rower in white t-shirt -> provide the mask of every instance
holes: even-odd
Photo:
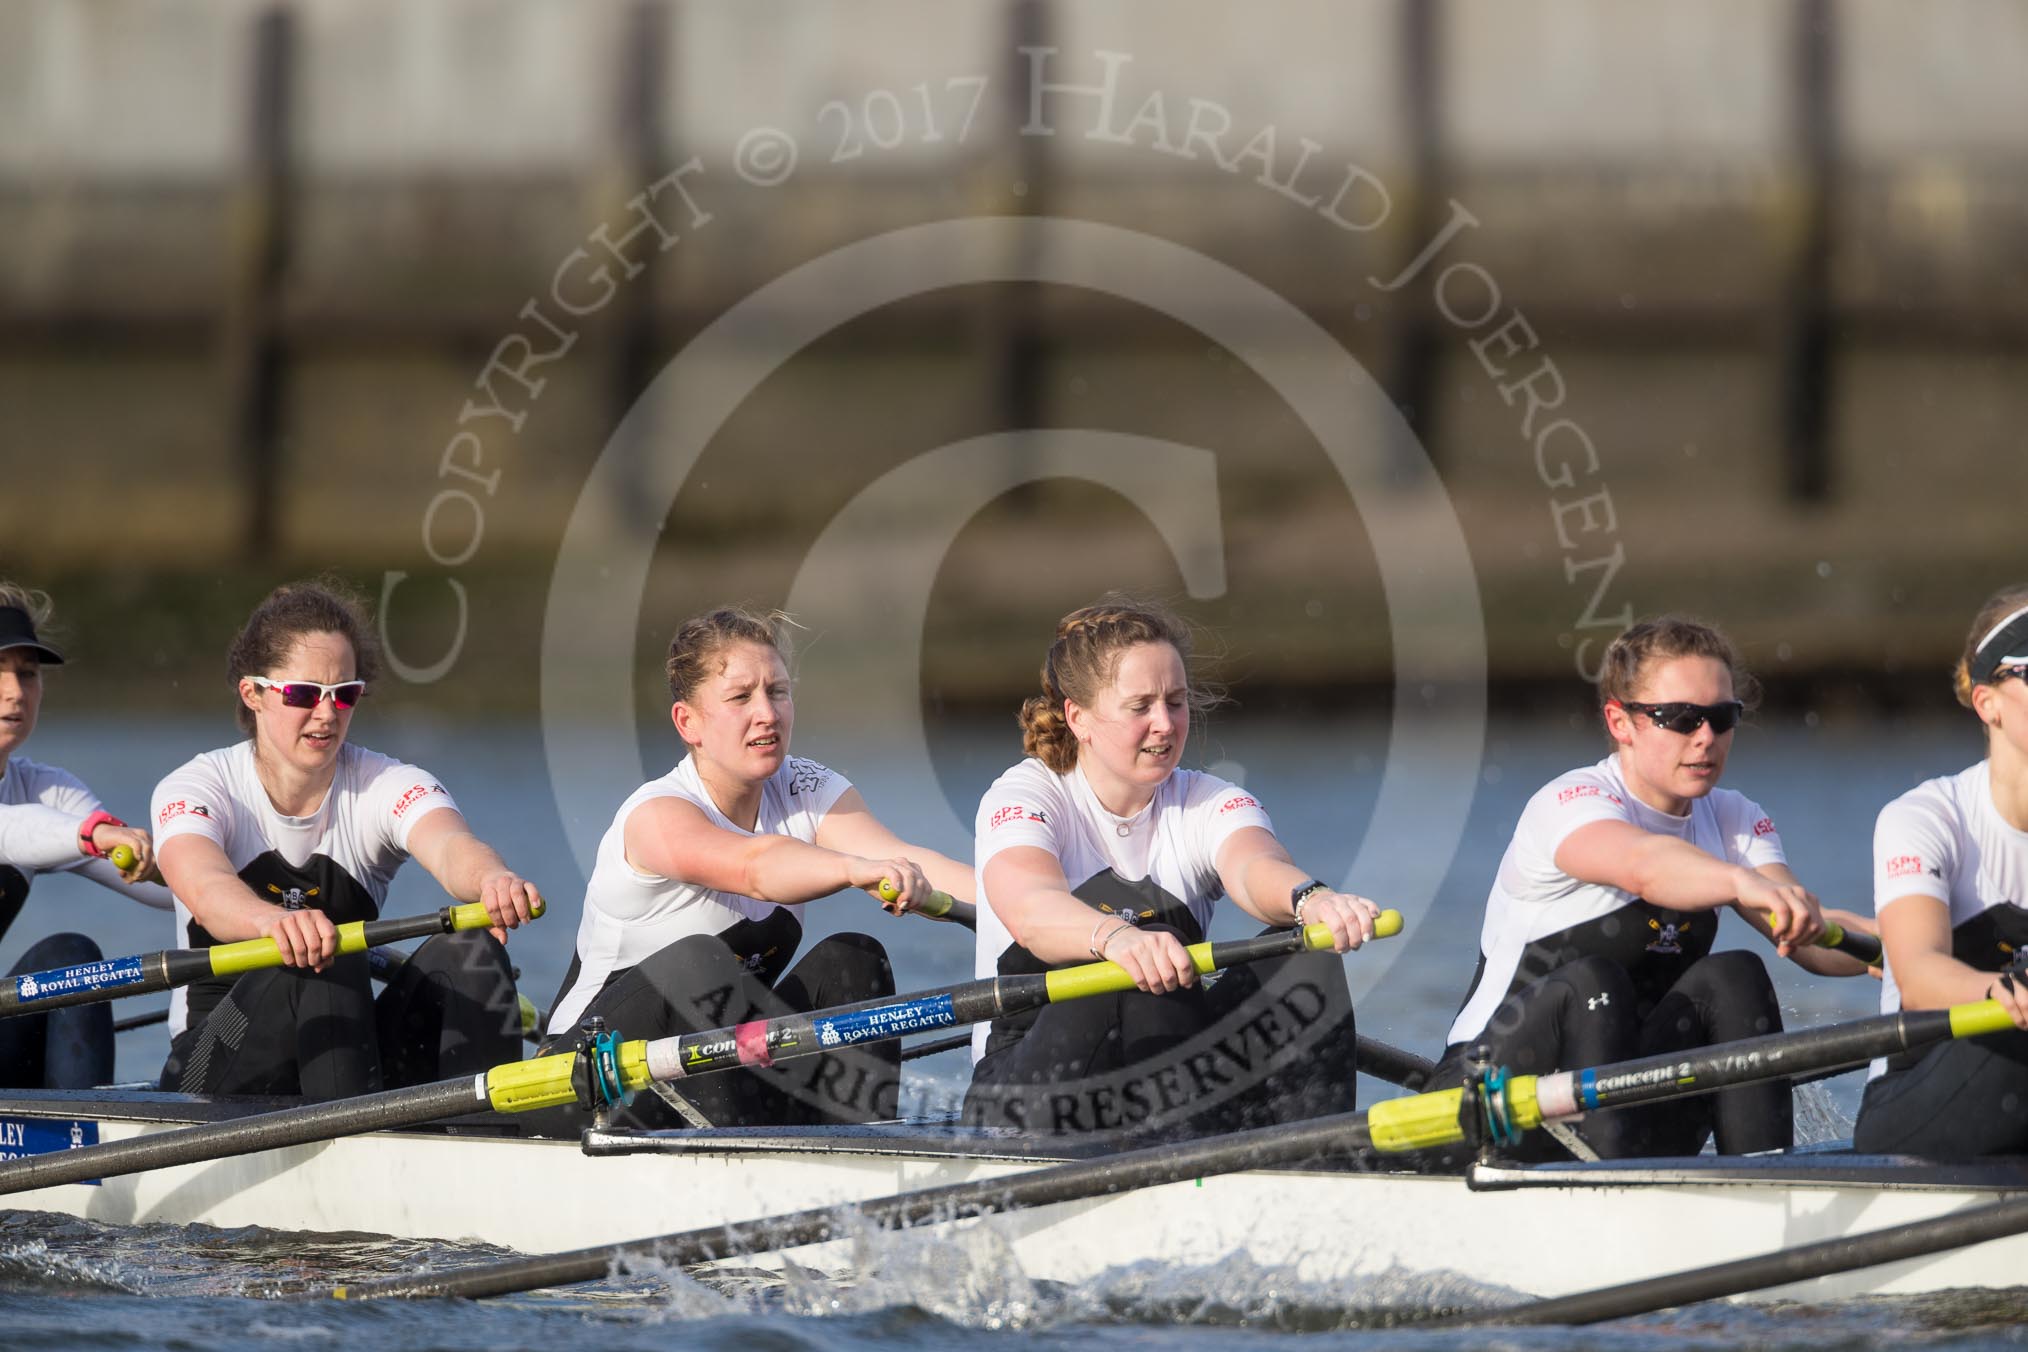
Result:
[[[1529,800],[1489,892],[1476,969],[1432,1083],[1461,1083],[1476,1048],[1516,1074],[1547,1074],[1780,1031],[1781,1011],[1762,959],[1747,950],[1712,951],[1721,909],[1743,915],[1799,965],[1825,975],[1856,975],[1866,970],[1856,959],[1809,946],[1825,927],[1818,901],[1790,873],[1773,821],[1753,800],[1719,787],[1749,686],[1724,635],[1695,621],[1668,617],[1637,624],[1614,640],[1603,659],[1598,689],[1612,756],[1554,780]],[[1793,1142],[1789,1085],[1775,1080],[1655,1108],[1593,1111],[1575,1128],[1585,1147],[1603,1157],[1695,1154],[1714,1133],[1721,1154],[1784,1148]],[[1537,1136],[1511,1149],[1520,1159],[1564,1156],[1557,1139]],[[1872,928],[1858,917],[1835,912],[1854,931]]]
[[[1229,970],[1207,990],[1185,949],[1201,939],[1220,895],[1271,928],[1306,922],[1328,926],[1339,954],[1373,937],[1377,906],[1310,877],[1291,860],[1254,795],[1222,779],[1179,768],[1197,694],[1187,673],[1188,630],[1167,610],[1120,596],[1065,616],[1043,664],[1043,691],[1022,706],[1025,759],[996,780],[979,807],[975,844],[982,901],[976,970],[981,975],[1034,973],[1103,958],[1122,966],[1137,984],[1133,990],[1049,1005],[1035,1014],[1000,1018],[975,1039],[974,1077],[964,1108],[969,1123],[1036,1133],[1094,1134],[1217,1130],[1349,1110],[1355,1102],[1355,1031],[1342,963],[1335,953],[1301,953]]]
[[[1954,681],[1958,700],[1980,719],[1986,738],[1987,758],[1954,775],[1927,781],[1888,804],[1879,814],[1874,837],[1874,893],[1889,974],[1882,993],[1882,1011],[1935,1010],[1994,997],[2009,1009],[2017,1028],[1875,1062],[1853,1133],[1857,1149],[1955,1159],[2028,1152],[2028,914],[2028,587],[2013,587],[1991,597],[1973,623]]]
[[[519,1002],[504,949],[505,931],[530,919],[540,894],[473,833],[440,781],[421,769],[347,743],[354,711],[378,671],[373,627],[355,600],[315,583],[279,588],[256,608],[229,652],[238,721],[248,741],[199,756],[160,781],[153,802],[162,873],[176,895],[179,940],[193,946],[270,936],[281,950],[284,966],[192,986],[177,1005],[180,1023],[161,1077],[165,1089],[207,1093],[286,1094],[328,1100],[483,1071],[520,1055]],[[456,901],[483,903],[496,930],[434,936],[422,945],[375,1000],[365,954],[336,956],[336,924],[377,917],[393,872],[412,855]]]
[[[629,794],[600,843],[571,963],[552,1014],[550,1050],[567,1047],[590,1019],[629,1040],[666,1038],[891,995],[896,986],[884,946],[865,933],[833,934],[797,957],[805,905],[842,892],[849,904],[892,883],[894,914],[918,909],[934,889],[970,901],[973,875],[964,865],[901,840],[875,817],[858,791],[825,765],[789,754],[795,715],[785,647],[787,619],[725,607],[686,621],[674,634],[667,663],[672,724],[690,753],[672,771]],[[643,1128],[867,1121],[896,1115],[899,1091],[899,1046],[891,1041],[843,1047],[774,1065],[762,1049],[740,1068],[682,1081],[682,1108],[644,1093],[613,1112],[613,1121]],[[588,1118],[569,1106],[539,1115],[538,1130],[575,1136]]]
[[[34,878],[46,873],[75,872],[148,906],[166,909],[171,903],[169,892],[156,881],[152,841],[146,831],[130,827],[106,811],[100,799],[74,775],[16,754],[36,728],[43,696],[43,667],[64,664],[63,656],[39,636],[37,628],[49,615],[48,597],[11,583],[0,582],[0,936],[23,911]],[[114,1051],[111,1007],[101,1002],[0,1019],[0,1087],[79,1089],[107,1083],[113,1078]],[[23,952],[6,979],[101,961],[102,949],[85,935],[69,931],[46,935]],[[124,872],[106,856],[122,846],[134,853]]]

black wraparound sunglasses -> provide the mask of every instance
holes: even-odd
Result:
[[[1727,733],[1737,725],[1744,712],[1742,701],[1734,700],[1711,705],[1683,702],[1647,703],[1619,701],[1627,712],[1645,714],[1655,726],[1677,734],[1689,735],[1708,721],[1716,735]]]

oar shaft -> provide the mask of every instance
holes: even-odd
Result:
[[[856,1044],[957,1027],[1037,1009],[1053,1003],[1134,988],[1134,978],[1116,963],[1099,962],[1042,973],[983,979],[908,996],[871,1001],[654,1040],[625,1042],[616,1050],[620,1087],[631,1093],[654,1083],[745,1066],[763,1066]],[[578,1101],[573,1079],[579,1052],[554,1054],[496,1068],[487,1076],[492,1106],[502,1112],[529,1111]],[[1187,949],[1199,973],[1286,954],[1333,947],[1332,931],[1320,924],[1237,941],[1192,945]],[[1400,932],[1400,913],[1388,910],[1375,929],[1382,936]]]
[[[143,1171],[328,1140],[369,1131],[411,1126],[486,1109],[482,1080],[465,1077],[433,1084],[176,1129],[113,1142],[16,1158],[0,1164],[0,1195],[120,1176]]]
[[[1816,945],[1827,949],[1844,952],[1869,966],[1879,966],[1882,960],[1882,947],[1879,938],[1859,931],[1846,929],[1835,922],[1827,921]]]
[[[281,950],[274,939],[266,937],[198,949],[168,950],[0,979],[0,1018],[166,990],[210,977],[226,977],[283,965]],[[489,927],[492,923],[483,905],[476,902],[449,908],[427,915],[337,925],[337,952],[344,955],[380,945],[428,935]]]

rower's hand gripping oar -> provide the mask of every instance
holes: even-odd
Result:
[[[0,979],[0,1018],[165,990],[213,977],[227,977],[284,965],[280,948],[273,938],[267,937],[197,949],[175,949],[95,962]],[[443,909],[431,915],[341,924],[337,928],[337,955],[356,953],[384,944],[436,934],[488,928],[494,924],[482,903],[474,902]],[[539,901],[532,909],[538,917],[544,909]]]
[[[589,1106],[618,1100],[658,1079],[667,1079],[809,1055],[840,1046],[971,1023],[1081,997],[1130,989],[1134,979],[1114,962],[1100,962],[1047,972],[979,980],[928,992],[784,1016],[715,1031],[624,1043],[608,1033],[592,1048],[504,1064],[480,1074],[72,1149],[0,1162],[0,1197],[31,1190],[425,1123],[483,1110],[526,1111],[583,1101]],[[1188,947],[1198,972],[1309,950],[1330,950],[1334,942],[1329,927],[1320,924],[1237,941]],[[1375,924],[1376,938],[1399,933],[1402,917],[1390,909]]]
[[[957,900],[944,891],[933,891],[914,913],[960,925],[967,929],[976,930],[976,907],[972,904]],[[875,890],[881,902],[892,902],[900,896],[899,890],[891,880],[883,879]]]

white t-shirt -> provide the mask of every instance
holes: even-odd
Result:
[[[1983,760],[1954,775],[1931,779],[1891,801],[1878,815],[1874,839],[1874,891],[1876,915],[1897,899],[1916,894],[1945,903],[1954,934],[1953,955],[1982,970],[2002,970],[2028,953],[2028,949],[2028,835],[2002,820],[1992,801],[1989,762]],[[1882,982],[1881,1008],[1884,1013],[1898,1012],[1902,1005],[1891,966]],[[1887,1062],[1875,1061],[1872,1074],[1880,1074]]]
[[[1237,830],[1251,826],[1273,831],[1269,816],[1250,793],[1226,780],[1201,772],[1178,768],[1158,787],[1149,805],[1132,818],[1118,818],[1103,807],[1078,767],[1061,775],[1031,757],[1002,773],[982,798],[974,828],[979,901],[974,973],[981,978],[999,975],[1002,957],[1016,945],[994,907],[984,880],[986,863],[1000,851],[1016,846],[1041,847],[1057,859],[1073,894],[1108,870],[1128,885],[1147,882],[1186,908],[1201,934],[1208,929],[1215,901],[1225,893],[1215,863],[1220,846]],[[990,1027],[982,1023],[974,1031],[974,1060],[983,1053]],[[1119,911],[1136,924],[1147,912]]]
[[[447,791],[428,771],[349,743],[341,748],[330,787],[316,811],[304,817],[284,816],[274,808],[256,770],[251,740],[200,755],[166,776],[155,789],[152,814],[158,848],[178,836],[199,835],[219,846],[236,872],[260,898],[289,909],[318,909],[340,923],[377,918],[392,876],[408,856],[407,844],[416,821],[440,808],[457,808]],[[179,898],[175,907],[179,942],[197,948],[214,942]],[[188,988],[179,988],[172,997],[170,1033],[180,1033],[188,1021]]]
[[[573,1028],[609,979],[680,939],[701,934],[720,935],[745,921],[767,921],[780,911],[797,918],[795,932],[799,937],[801,904],[786,906],[636,870],[625,857],[625,826],[635,809],[649,800],[671,796],[694,804],[720,829],[747,836],[778,835],[813,844],[820,821],[851,786],[843,776],[812,760],[791,756],[765,781],[754,829],[750,831],[726,818],[697,774],[694,757],[687,757],[669,773],[640,787],[623,802],[598,847],[577,937],[575,975],[551,1015],[550,1026],[559,1033]]]
[[[1674,958],[1692,941],[1708,953],[1718,918],[1716,911],[1613,917],[1623,909],[1646,904],[1626,890],[1574,878],[1555,864],[1556,849],[1578,828],[1599,821],[1625,821],[1645,831],[1682,838],[1714,857],[1751,868],[1786,862],[1780,839],[1770,818],[1749,798],[1721,787],[1692,802],[1689,814],[1678,818],[1649,807],[1628,790],[1615,755],[1565,774],[1535,792],[1524,809],[1490,890],[1481,937],[1481,968],[1447,1040],[1453,1045],[1477,1037],[1523,973],[1552,960],[1550,953],[1576,949]]]
[[[157,883],[128,884],[108,860],[83,855],[78,848],[78,832],[84,820],[104,807],[98,797],[71,773],[18,756],[9,758],[0,774],[0,866],[18,870],[26,883],[42,872],[76,872],[143,904],[167,911],[174,904],[168,889]]]

